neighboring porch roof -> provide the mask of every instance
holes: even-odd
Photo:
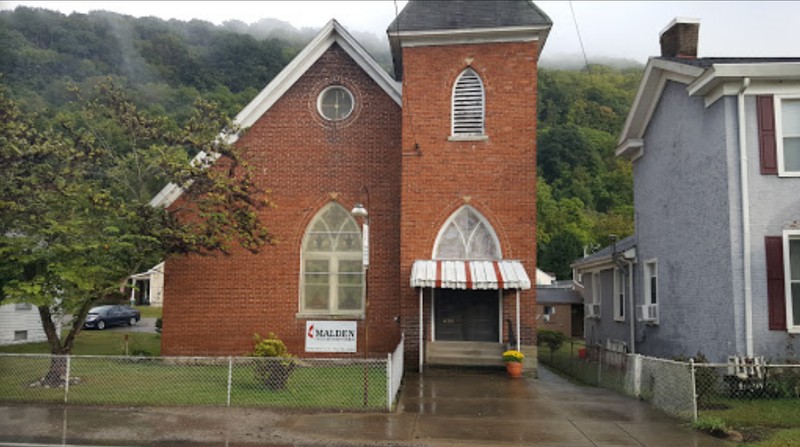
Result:
[[[531,282],[521,262],[517,260],[475,261],[456,260],[452,261],[428,260],[416,260],[413,265],[410,283],[411,287],[422,287],[456,289],[471,289],[478,290],[521,289],[526,290],[531,288]]]

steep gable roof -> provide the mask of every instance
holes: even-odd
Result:
[[[331,20],[293,60],[234,118],[241,127],[248,127],[255,123],[335,42],[399,105],[402,105],[400,84],[391,77],[336,20]]]
[[[634,159],[641,155],[644,135],[663,91],[667,81],[679,82],[686,85],[687,95],[705,98],[705,103],[707,107],[723,96],[737,94],[744,78],[749,78],[755,81],[764,82],[793,80],[800,81],[800,58],[692,58],[654,57],[649,59],[633,103],[623,128],[616,151],[617,156]]]
[[[372,79],[400,106],[402,107],[401,84],[393,79],[336,20],[330,20],[293,60],[248,104],[240,112],[234,119],[234,123],[243,129],[250,127],[270,109],[306,72],[332,45],[338,44],[366,73]],[[183,190],[180,186],[171,183],[166,186],[150,201],[150,205],[167,207],[180,197]],[[193,160],[193,164],[207,162],[209,155],[201,151]],[[238,135],[221,134],[219,137],[231,144],[238,140]]]

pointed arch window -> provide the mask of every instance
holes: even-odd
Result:
[[[493,260],[502,259],[499,241],[493,229],[485,217],[471,206],[463,206],[453,214],[443,226],[437,238],[432,259],[441,260]]]
[[[452,109],[452,136],[457,137],[461,137],[484,136],[485,103],[485,93],[483,83],[481,79],[473,69],[467,67],[459,76],[453,88]]]
[[[326,206],[314,217],[306,231],[303,241],[301,257],[301,295],[300,312],[306,314],[361,314],[363,310],[364,277],[362,265],[362,236],[358,225],[347,210],[337,203],[331,203]]]

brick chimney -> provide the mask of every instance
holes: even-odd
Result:
[[[670,57],[687,58],[692,59],[697,58],[698,38],[700,22],[699,19],[685,18],[675,18],[660,34],[661,57]]]

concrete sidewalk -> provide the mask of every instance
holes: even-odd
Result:
[[[509,380],[502,372],[443,370],[433,370],[422,376],[407,373],[397,411],[391,414],[363,413],[303,414],[244,408],[194,407],[161,407],[135,408],[39,405],[0,405],[0,445],[7,442],[74,444],[201,446],[209,445],[242,446],[256,445],[278,447],[313,445],[338,446],[576,446],[685,446],[712,447],[733,445],[697,432],[643,403],[602,389],[574,385],[541,368],[539,379]]]

